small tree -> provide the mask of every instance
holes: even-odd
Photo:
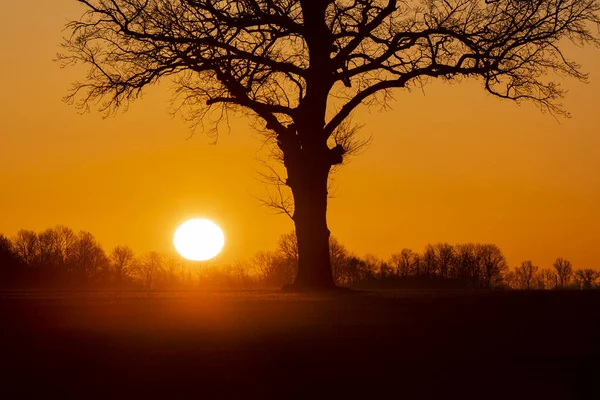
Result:
[[[41,267],[45,269],[45,279],[56,278],[58,274],[62,257],[61,253],[59,232],[52,228],[49,228],[38,234],[39,262]]]
[[[434,247],[430,244],[427,244],[425,248],[421,257],[421,261],[422,271],[423,274],[429,277],[436,275],[438,268],[438,261]]]
[[[269,287],[286,285],[291,283],[294,277],[295,272],[292,267],[292,259],[288,258],[285,254],[280,251],[271,252],[263,251],[256,254],[251,261],[259,276],[259,279],[263,285]]]
[[[335,237],[331,236],[329,245],[332,270],[335,283],[340,286],[348,286],[353,283],[355,271],[353,267],[349,262],[351,257],[349,252]]]
[[[542,284],[542,289],[557,289],[558,287],[558,274],[554,271],[550,269],[542,269],[540,272],[540,280]]]
[[[16,253],[23,263],[30,267],[34,265],[38,259],[39,255],[39,244],[38,237],[35,231],[22,229],[18,231],[13,239],[13,246]]]
[[[592,269],[585,269],[581,270],[577,270],[575,273],[575,278],[580,289],[592,289],[597,285],[600,278],[600,272]]]
[[[479,268],[479,261],[477,255],[477,245],[470,243],[458,244],[455,247],[456,256],[453,271],[454,278],[467,282],[475,283],[477,276],[477,272]]]
[[[144,254],[144,257],[140,260],[138,268],[138,276],[145,288],[153,290],[160,276],[164,271],[164,257],[160,254],[154,251]]]
[[[500,285],[504,272],[508,269],[508,264],[502,252],[496,245],[490,244],[479,245],[479,249],[481,264],[481,272],[480,287],[491,288]]]
[[[81,284],[88,282],[93,282],[105,278],[109,263],[108,258],[100,245],[92,234],[81,230],[77,236],[76,249],[76,257],[74,276],[76,281]]]
[[[18,283],[23,279],[23,273],[18,255],[16,253],[12,243],[9,239],[2,234],[0,234],[0,287],[6,286]]]
[[[359,105],[388,101],[393,90],[418,88],[434,78],[457,80],[467,76],[477,79],[488,92],[498,97],[517,101],[528,100],[553,113],[564,114],[557,102],[565,92],[548,78],[549,71],[581,80],[587,79],[578,64],[567,59],[561,50],[562,43],[600,44],[598,32],[600,3],[596,0],[454,0],[442,1],[418,0],[407,2],[390,0],[77,0],[87,10],[80,19],[66,25],[70,34],[63,43],[66,52],[58,57],[64,66],[83,62],[89,69],[84,80],[75,83],[68,100],[74,100],[82,110],[99,103],[101,109],[111,112],[123,107],[141,94],[144,88],[166,77],[174,77],[182,107],[190,108],[189,117],[197,123],[213,110],[219,118],[234,109],[258,119],[274,146],[287,171],[286,185],[291,189],[294,206],[292,213],[298,244],[298,270],[294,286],[300,289],[327,289],[334,287],[329,250],[329,231],[326,218],[329,174],[333,166],[340,165],[353,146],[347,119]]]
[[[558,258],[553,264],[554,269],[555,269],[558,276],[558,284],[560,288],[565,288],[569,286],[571,282],[573,273],[572,265],[570,261],[563,258]]]
[[[515,268],[515,276],[517,281],[520,288],[528,290],[533,289],[537,272],[539,268],[532,263],[532,262],[528,260],[521,263],[519,267]]]
[[[439,273],[442,278],[448,278],[451,267],[454,261],[454,247],[447,243],[437,243],[434,247],[436,254],[437,260],[439,267]]]
[[[417,268],[420,260],[419,254],[415,253],[410,249],[403,248],[400,253],[392,255],[389,263],[395,271],[395,274],[400,277],[406,277],[412,274]]]
[[[76,262],[77,248],[77,236],[72,229],[62,225],[57,225],[54,229],[58,237],[58,244],[60,256],[60,275],[62,279],[68,278],[70,272],[74,271]]]
[[[133,250],[127,246],[117,246],[111,251],[110,255],[110,259],[113,268],[114,278],[117,284],[120,284],[128,273],[130,268],[134,265],[135,259],[135,254]]]

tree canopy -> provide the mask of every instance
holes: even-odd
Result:
[[[294,120],[303,104],[310,101],[314,76],[327,82],[321,89],[345,99],[337,111],[330,110],[322,134],[330,136],[357,105],[379,93],[385,99],[389,89],[419,87],[434,77],[450,79],[460,76],[478,77],[487,91],[499,97],[517,100],[530,99],[545,109],[558,113],[564,112],[557,102],[565,92],[548,75],[549,71],[580,79],[587,78],[577,63],[566,58],[559,46],[564,42],[600,44],[597,29],[600,5],[596,0],[456,0],[444,1],[422,0],[403,2],[392,0],[317,1],[285,0],[77,0],[88,8],[82,19],[67,24],[71,35],[63,43],[66,52],[59,57],[66,64],[84,62],[89,68],[86,80],[75,83],[71,95],[84,109],[101,99],[100,109],[114,111],[139,95],[146,86],[166,77],[173,76],[184,101],[194,107],[194,118],[202,118],[211,107],[240,107],[264,120],[267,128],[283,132],[284,124]]]

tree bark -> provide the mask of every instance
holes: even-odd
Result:
[[[333,43],[333,38],[327,25],[325,16],[328,2],[311,0],[301,0],[304,21],[305,37],[308,48],[310,63],[306,76],[306,93],[299,105],[294,119],[296,135],[280,135],[280,146],[284,154],[284,161],[288,174],[288,184],[292,189],[294,201],[294,219],[298,248],[298,270],[296,278],[291,287],[295,290],[330,290],[335,288],[330,259],[329,244],[330,233],[326,221],[328,190],[328,177],[332,164],[340,162],[333,158],[327,144],[327,136],[324,131],[328,96],[334,83],[333,74],[334,68],[330,59]]]
[[[292,286],[293,290],[330,290],[336,288],[332,274],[329,247],[330,232],[328,228],[326,219],[328,194],[327,189],[330,166],[325,163],[320,163],[308,159],[301,171],[301,175],[294,182],[292,189],[295,205],[294,216],[293,216],[297,238],[298,248],[298,270],[296,278]]]

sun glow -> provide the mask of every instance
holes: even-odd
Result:
[[[207,219],[192,219],[187,221],[178,227],[174,235],[174,245],[179,254],[187,259],[195,261],[203,261],[211,259],[218,255],[221,251],[224,245],[225,240],[224,235],[219,226]]]

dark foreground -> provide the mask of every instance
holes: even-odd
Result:
[[[521,292],[499,293],[423,292],[380,292],[330,297],[269,292],[185,293],[72,293],[0,292],[0,398],[125,398],[240,398],[303,398],[342,397],[429,398],[600,398],[600,292]]]

